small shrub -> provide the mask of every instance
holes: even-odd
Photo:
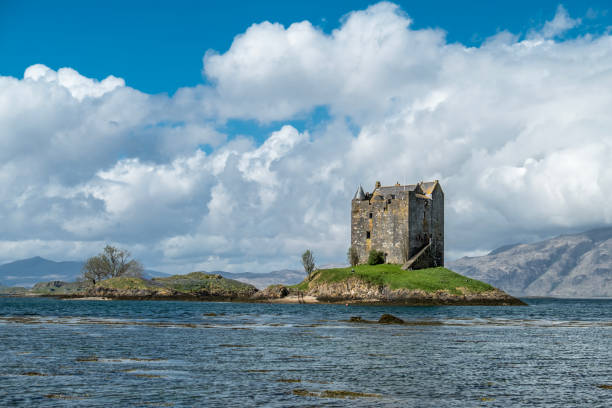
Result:
[[[385,262],[385,257],[383,252],[378,250],[372,249],[369,254],[368,259],[368,263],[369,265],[373,265],[384,264]]]

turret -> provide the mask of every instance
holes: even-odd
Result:
[[[366,198],[365,194],[361,185],[360,185],[353,199],[356,200],[365,200]]]

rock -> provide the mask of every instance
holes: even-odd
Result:
[[[271,285],[262,291],[256,293],[251,299],[259,300],[274,299],[278,299],[283,298],[289,295],[289,291],[287,287],[283,285]]]
[[[351,316],[349,320],[351,322],[365,322],[365,320],[360,316]]]
[[[456,294],[443,290],[429,292],[419,289],[410,289],[404,288],[392,289],[387,286],[377,285],[364,281],[357,276],[351,276],[343,281],[320,282],[314,281],[305,295],[317,298],[320,302],[339,303],[392,304],[405,305],[526,305],[523,302],[497,289],[478,293],[465,292],[461,294]]]
[[[403,324],[404,322],[403,320],[390,314],[383,314],[378,321],[378,323],[385,324]]]

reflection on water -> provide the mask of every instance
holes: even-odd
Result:
[[[529,307],[387,307],[323,305],[282,305],[227,303],[113,301],[109,302],[0,298],[0,405],[73,406],[311,406],[316,405],[337,406],[608,406],[612,398],[612,301],[532,299]],[[368,320],[376,320],[385,312],[404,319],[407,325],[383,325],[348,322],[352,315]]]

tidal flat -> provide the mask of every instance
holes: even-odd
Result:
[[[444,306],[437,307],[369,306],[152,301],[65,301],[49,298],[0,298],[0,406],[261,406],[280,407],[297,406],[378,407],[415,406],[498,406],[609,406],[612,396],[612,300],[527,299],[528,307]],[[402,324],[379,324],[378,319],[386,313],[402,319]]]

